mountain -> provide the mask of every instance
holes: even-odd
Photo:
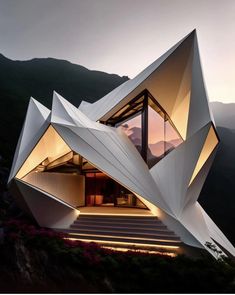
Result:
[[[167,150],[171,150],[175,147],[174,146],[171,142],[162,141],[158,141],[160,142],[157,142],[153,144],[149,144],[149,149],[150,147],[151,152],[154,156],[161,157],[164,152],[164,150],[167,151]]]
[[[220,139],[220,142],[216,156],[200,195],[199,201],[206,210],[209,215],[219,226],[235,246],[235,233],[234,229],[235,219],[235,175],[235,152],[234,154],[235,146],[235,103],[226,104],[219,102],[211,102],[210,104],[217,127],[217,131]]]
[[[213,112],[214,118],[217,126],[219,126],[235,130],[235,103],[230,103],[226,104],[221,102],[211,102],[210,104],[212,112]]]
[[[81,100],[85,100],[89,102],[94,102],[127,80],[127,76],[120,77],[114,74],[108,74],[103,72],[90,70],[82,66],[73,64],[67,61],[50,58],[37,58],[26,61],[14,61],[7,58],[0,54],[0,116],[1,120],[0,129],[0,154],[6,160],[6,164],[10,166],[16,145],[25,115],[29,99],[32,96],[48,107],[51,108],[52,95],[54,90],[63,96],[73,104],[79,106]]]
[[[235,172],[235,131],[230,129],[217,126],[217,131],[220,138],[220,143],[218,148],[217,153],[207,178],[200,195],[199,201],[208,214],[222,230],[235,246],[235,233],[234,229],[235,219]]]

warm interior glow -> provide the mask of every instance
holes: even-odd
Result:
[[[43,162],[43,161],[52,162],[61,157],[62,157],[70,152],[71,150],[51,125],[50,125],[39,141],[26,160],[18,172],[16,176],[16,178],[20,179],[30,172]]]
[[[183,139],[184,140],[186,139],[190,101],[191,91],[192,69],[192,61],[193,53],[192,48],[193,44],[192,40],[193,36],[191,36],[184,42],[146,79],[141,83],[129,94],[124,98],[128,102],[134,97],[146,89],[151,93],[169,116],[174,125]],[[112,112],[108,112],[102,119],[104,121],[109,118]],[[117,111],[119,106],[117,105],[113,110]]]
[[[74,207],[85,206],[85,177],[82,175],[70,174],[66,173],[44,172],[31,172],[23,178],[23,182],[24,181],[60,199],[64,201]]]
[[[20,169],[16,176],[26,182],[75,207],[84,206],[112,206],[140,208],[147,209],[143,203],[131,192],[109,176],[99,170],[88,161],[72,151],[52,126],[50,125],[38,142]]]
[[[94,206],[98,205],[107,206],[112,206],[140,208],[147,209],[145,205],[137,198],[135,194],[118,182],[110,177],[106,174],[98,170],[97,171],[91,172],[86,171],[84,174],[86,178],[86,189],[85,187],[86,195],[86,206]],[[93,171],[95,168],[93,166]]]
[[[177,52],[173,55],[161,66],[158,69],[152,76],[151,78],[146,81],[146,87],[154,97],[156,97],[160,105],[164,108],[174,124],[181,135],[183,139],[186,139],[187,127],[189,110],[190,98],[191,76],[192,59],[188,48],[185,52]]]
[[[157,99],[158,103],[162,106],[169,116],[184,140],[186,139],[188,118],[189,111],[192,68],[192,42],[190,37],[175,50],[174,54],[170,55],[166,61],[147,79],[146,78],[145,86],[153,96]]]
[[[151,216],[151,215],[138,214],[128,213],[124,214],[126,213],[107,213],[103,212],[105,213],[97,212],[93,213],[91,212],[87,212],[85,213],[81,213],[78,215],[87,215],[85,216],[89,215],[94,216],[100,215],[98,216],[124,216],[139,217],[143,218]]]
[[[119,236],[115,235],[116,236],[108,235],[103,235],[93,234],[77,233],[73,232],[70,234],[72,234],[79,237],[80,235],[83,236],[104,238],[113,238],[113,237],[122,239],[127,238],[130,240],[136,240],[136,237],[132,237],[128,236],[127,237],[123,236]],[[144,238],[138,237],[138,240],[145,241],[167,242],[182,243],[178,240],[168,240],[163,238],[161,239]]]
[[[46,166],[47,170],[54,168],[55,168],[64,164],[73,158],[73,153],[71,150],[70,152],[58,158],[54,159],[56,160],[51,161],[49,157],[49,162]]]
[[[213,127],[214,126],[211,126],[208,133],[206,140],[202,149],[198,160],[194,170],[193,174],[189,183],[189,185],[191,184],[209,157],[217,145],[218,143],[218,139]]]
[[[151,203],[141,196],[137,194],[136,195],[145,205],[151,212],[154,216],[159,216],[160,214],[160,209],[155,205]]]
[[[136,248],[129,248],[109,246],[102,245],[102,248],[109,249],[114,251],[127,252],[127,251],[130,252],[130,251],[136,253],[145,253],[149,254],[166,255],[172,257],[176,257],[176,255],[175,253],[159,251],[155,250],[139,249],[135,247]]]

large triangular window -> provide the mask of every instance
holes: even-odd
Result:
[[[152,167],[163,158],[171,151],[181,143],[183,142],[182,138],[177,131],[167,114],[146,89],[144,92],[139,95],[110,118],[106,123],[107,124],[120,128],[124,131],[140,153],[150,168]]]

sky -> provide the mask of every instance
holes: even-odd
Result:
[[[235,0],[0,0],[0,53],[13,60],[26,60],[38,57],[52,57],[67,60],[94,70],[98,70],[110,73],[115,73],[121,76],[128,75],[131,79],[196,27],[203,70],[209,101],[235,102]]]

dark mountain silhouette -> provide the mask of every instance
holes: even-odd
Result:
[[[217,126],[219,126],[231,129],[235,129],[235,103],[229,103],[227,104],[219,102],[211,102],[210,104],[214,117],[215,121]]]
[[[211,102],[211,108],[214,116],[218,134],[220,138],[220,142],[216,156],[201,193],[199,200],[206,210],[209,215],[219,226],[235,246],[235,230],[234,232],[235,217],[235,173],[235,103],[226,104],[219,102]]]
[[[29,99],[31,96],[35,98],[46,106],[51,107],[53,89],[75,105],[79,106],[81,100],[85,100],[89,102],[93,102],[100,98],[127,80],[127,76],[121,77],[114,74],[109,74],[98,71],[92,71],[82,66],[73,64],[67,61],[50,58],[37,58],[27,61],[13,61],[0,54],[0,115],[1,119],[0,130],[0,153],[7,162],[8,167],[10,165],[14,151],[24,119]]]
[[[203,188],[200,196],[199,201],[205,209],[209,215],[227,236],[235,246],[235,232],[234,228],[235,220],[235,160],[235,131],[230,129],[217,126],[217,131],[221,141],[214,161]]]

